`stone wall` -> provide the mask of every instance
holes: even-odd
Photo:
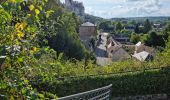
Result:
[[[79,29],[79,35],[81,40],[85,46],[85,47],[91,51],[92,51],[91,45],[89,45],[90,43],[91,38],[96,36],[97,34],[97,27],[95,26],[80,26]]]
[[[97,27],[95,25],[94,27],[90,26],[89,27],[87,26],[80,26],[79,28],[79,32],[80,38],[84,39],[82,38],[86,37],[90,37],[89,38],[92,36],[96,36],[97,34]]]

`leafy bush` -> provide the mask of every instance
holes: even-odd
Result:
[[[94,61],[88,59],[94,59],[94,55],[87,52],[83,45],[81,43],[77,33],[77,27],[79,23],[77,18],[73,13],[69,13],[60,6],[54,6],[53,5],[54,9],[49,9],[46,3],[49,3],[48,0],[35,0],[31,1],[15,0],[8,0],[4,2],[0,8],[0,56],[5,56],[4,59],[0,59],[0,98],[7,100],[10,99],[55,99],[58,97],[55,95],[63,96],[96,88],[113,83],[113,96],[126,95],[131,95],[162,92],[169,93],[169,85],[169,69],[147,72],[133,73],[121,74],[110,76],[88,77],[88,75],[95,75],[102,74],[115,73],[125,71],[129,71],[144,70],[147,68],[152,68],[167,67],[170,65],[169,61],[170,57],[169,46],[169,41],[165,50],[167,50],[162,53],[152,62],[139,62],[131,60],[126,61],[122,62],[115,62],[108,66],[100,67],[94,64]],[[63,78],[61,77],[67,77],[70,76],[87,76],[87,77],[71,79]],[[68,60],[64,60],[65,57],[72,58]],[[153,77],[157,75],[160,77]]]
[[[43,91],[47,91],[52,93],[56,93],[59,96],[65,96],[86,91],[88,91],[97,88],[111,84],[113,85],[112,88],[112,96],[116,97],[117,96],[122,96],[139,95],[152,94],[163,93],[167,93],[167,95],[170,91],[170,88],[167,87],[169,87],[170,77],[169,68],[165,69],[159,70],[154,70],[142,72],[128,73],[113,75],[100,76],[88,77],[84,77],[78,78],[80,77],[70,78],[66,78],[61,81],[59,79],[51,82],[39,83],[33,83],[33,86],[37,88],[38,90]],[[44,87],[46,88],[41,88]]]

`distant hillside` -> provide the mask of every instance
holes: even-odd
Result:
[[[147,19],[148,19],[153,22],[161,22],[159,21],[163,22],[167,21],[169,17],[159,16],[161,17],[136,17],[122,18],[111,18],[111,20],[116,21],[134,21],[132,20],[139,22],[141,22]]]
[[[106,19],[99,17],[87,14],[86,13],[83,17],[84,21],[83,19],[83,22],[87,22],[87,21],[91,22],[95,24],[99,24],[101,22],[109,20],[107,19]]]

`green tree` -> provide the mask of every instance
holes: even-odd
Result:
[[[145,44],[149,46],[152,46],[157,47],[158,46],[165,47],[165,42],[162,35],[158,35],[156,32],[152,32],[148,34],[150,35],[147,37],[147,40],[145,40]]]
[[[63,53],[66,58],[74,58],[79,59],[79,60],[84,58],[86,54],[86,49],[80,40],[80,39],[77,32],[79,21],[78,23],[78,18],[76,17],[74,13],[65,12],[65,13],[60,14],[58,10],[55,10],[55,12],[50,18],[51,21],[52,19],[52,22],[45,26],[44,25],[45,30],[47,27],[47,31],[45,31],[49,34],[55,34],[52,36],[45,36],[45,37],[48,41],[48,45],[52,48],[58,52],[58,54]]]
[[[131,35],[130,42],[131,42],[135,44],[139,42],[140,40],[140,35],[135,33],[132,33]]]
[[[170,34],[169,35],[170,29],[170,19],[164,29],[162,34],[165,41],[167,41]]]
[[[114,30],[114,26],[112,22],[110,21],[103,21],[105,22],[101,22],[99,25],[99,29],[101,29],[105,31],[113,31]]]
[[[146,19],[144,23],[144,31],[142,32],[147,33],[152,29],[152,26],[149,20],[150,19]]]
[[[118,22],[116,25],[116,31],[121,31],[123,28],[122,24],[120,23],[122,22]]]
[[[136,32],[134,33],[140,33],[139,25],[137,24],[135,27],[134,31]]]
[[[137,24],[135,20],[132,20],[131,22],[130,20],[128,24],[131,25],[136,25]]]

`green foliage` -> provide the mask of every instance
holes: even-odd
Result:
[[[145,41],[145,44],[149,46],[156,47],[158,46],[165,47],[165,40],[164,40],[162,35],[158,35],[156,32],[153,32],[149,33],[149,35]]]
[[[38,90],[42,88],[40,87],[46,87],[46,90],[45,88],[42,90],[47,91],[53,93],[57,93],[60,97],[62,96],[74,94],[90,90],[94,89],[111,84],[113,85],[112,88],[112,96],[115,97],[120,96],[141,95],[152,94],[165,93],[169,93],[170,91],[169,86],[170,78],[169,69],[164,69],[162,70],[153,70],[149,71],[132,73],[128,73],[112,75],[100,76],[88,77],[84,77],[78,78],[80,77],[70,78],[65,78],[61,81],[59,82],[55,81],[48,83],[49,82],[38,84],[34,84],[35,88],[36,86]],[[62,94],[61,92],[62,90]]]
[[[30,1],[14,0],[10,0],[3,3],[0,9],[0,56],[6,56],[2,59],[0,59],[0,98],[7,100],[11,99],[22,100],[32,99],[31,100],[57,99],[56,95],[63,96],[84,91],[89,90],[103,86],[111,83],[115,85],[113,87],[114,93],[113,91],[114,96],[125,95],[132,95],[150,93],[164,92],[169,92],[169,74],[169,70],[164,70],[147,72],[143,73],[128,73],[124,75],[120,74],[115,76],[88,77],[75,79],[63,78],[61,77],[79,76],[83,75],[88,76],[88,75],[114,73],[125,71],[145,70],[146,68],[150,68],[169,67],[170,63],[169,59],[169,46],[169,41],[166,45],[166,52],[160,53],[160,58],[159,56],[152,62],[143,62],[143,63],[131,60],[118,62],[114,62],[108,66],[100,67],[94,64],[95,62],[95,57],[93,53],[87,52],[85,48],[80,41],[77,31],[78,31],[78,26],[80,23],[79,19],[72,13],[68,12],[52,0],[36,0]],[[139,38],[135,33],[134,35],[134,39],[132,39],[134,42],[138,42]],[[154,75],[160,75],[162,78],[153,78]],[[122,25],[118,25],[118,31],[122,30]],[[68,60],[64,60],[65,57],[72,58]],[[168,27],[165,32],[169,34]],[[154,37],[156,35],[150,34]],[[92,39],[92,43],[95,41]]]
[[[64,11],[64,9],[61,9],[60,6],[54,6],[56,7],[52,8],[54,13],[49,18],[43,27],[44,27],[45,34],[48,33],[48,37],[47,35],[45,35],[40,38],[46,38],[48,41],[48,45],[59,53],[64,53],[64,56],[67,58],[75,58],[80,60],[84,58],[86,54],[86,49],[82,43],[81,42],[78,35],[77,30],[78,32],[79,23],[80,23],[79,19],[74,13],[70,13],[66,11],[63,13],[59,13]],[[54,5],[49,2],[48,5]],[[42,45],[44,45],[43,43]]]
[[[83,22],[90,22],[98,25],[99,24],[103,22],[107,21],[109,20],[105,19],[95,16],[87,14],[85,14],[82,18]]]
[[[105,22],[101,22],[99,25],[99,29],[100,29],[106,32],[110,32],[114,31],[114,26],[112,21],[103,21]]]
[[[134,29],[135,33],[140,33],[139,25],[137,24],[135,27],[135,31]]]
[[[167,41],[170,34],[169,35],[170,29],[170,22],[168,20],[167,24],[164,29],[162,33],[164,40]]]
[[[131,36],[130,41],[135,44],[139,42],[140,40],[140,35],[135,33],[132,33]]]
[[[39,52],[38,40],[38,35],[42,34],[41,33],[39,29],[40,27],[39,25],[41,16],[44,14],[42,11],[44,4],[47,0],[38,0],[30,2],[24,2],[21,0],[9,0],[2,4],[3,10],[1,7],[0,12],[1,12],[0,19],[0,25],[1,29],[0,34],[0,45],[1,49],[6,49],[1,51],[1,56],[5,56],[5,60],[0,66],[0,92],[0,98],[7,99],[12,99],[10,100],[16,99],[20,100],[21,99],[45,99],[46,97],[35,89],[34,90],[30,84],[30,83],[32,76],[37,75],[33,74],[32,69],[34,69],[35,65],[31,66],[37,59],[33,56]],[[29,7],[27,6],[32,6],[28,9],[22,9],[25,7]],[[23,4],[26,6],[21,6]]]
[[[138,23],[134,20],[131,21],[130,20],[128,24],[131,25],[136,25]]]
[[[120,23],[122,22],[118,22],[116,25],[116,31],[121,31],[123,28],[122,24]]]
[[[147,33],[152,29],[152,26],[149,20],[150,19],[146,19],[146,21],[144,23],[144,31],[142,32]]]
[[[131,35],[133,31],[123,29],[122,31],[121,29],[121,33],[122,35],[130,37],[130,35]]]

